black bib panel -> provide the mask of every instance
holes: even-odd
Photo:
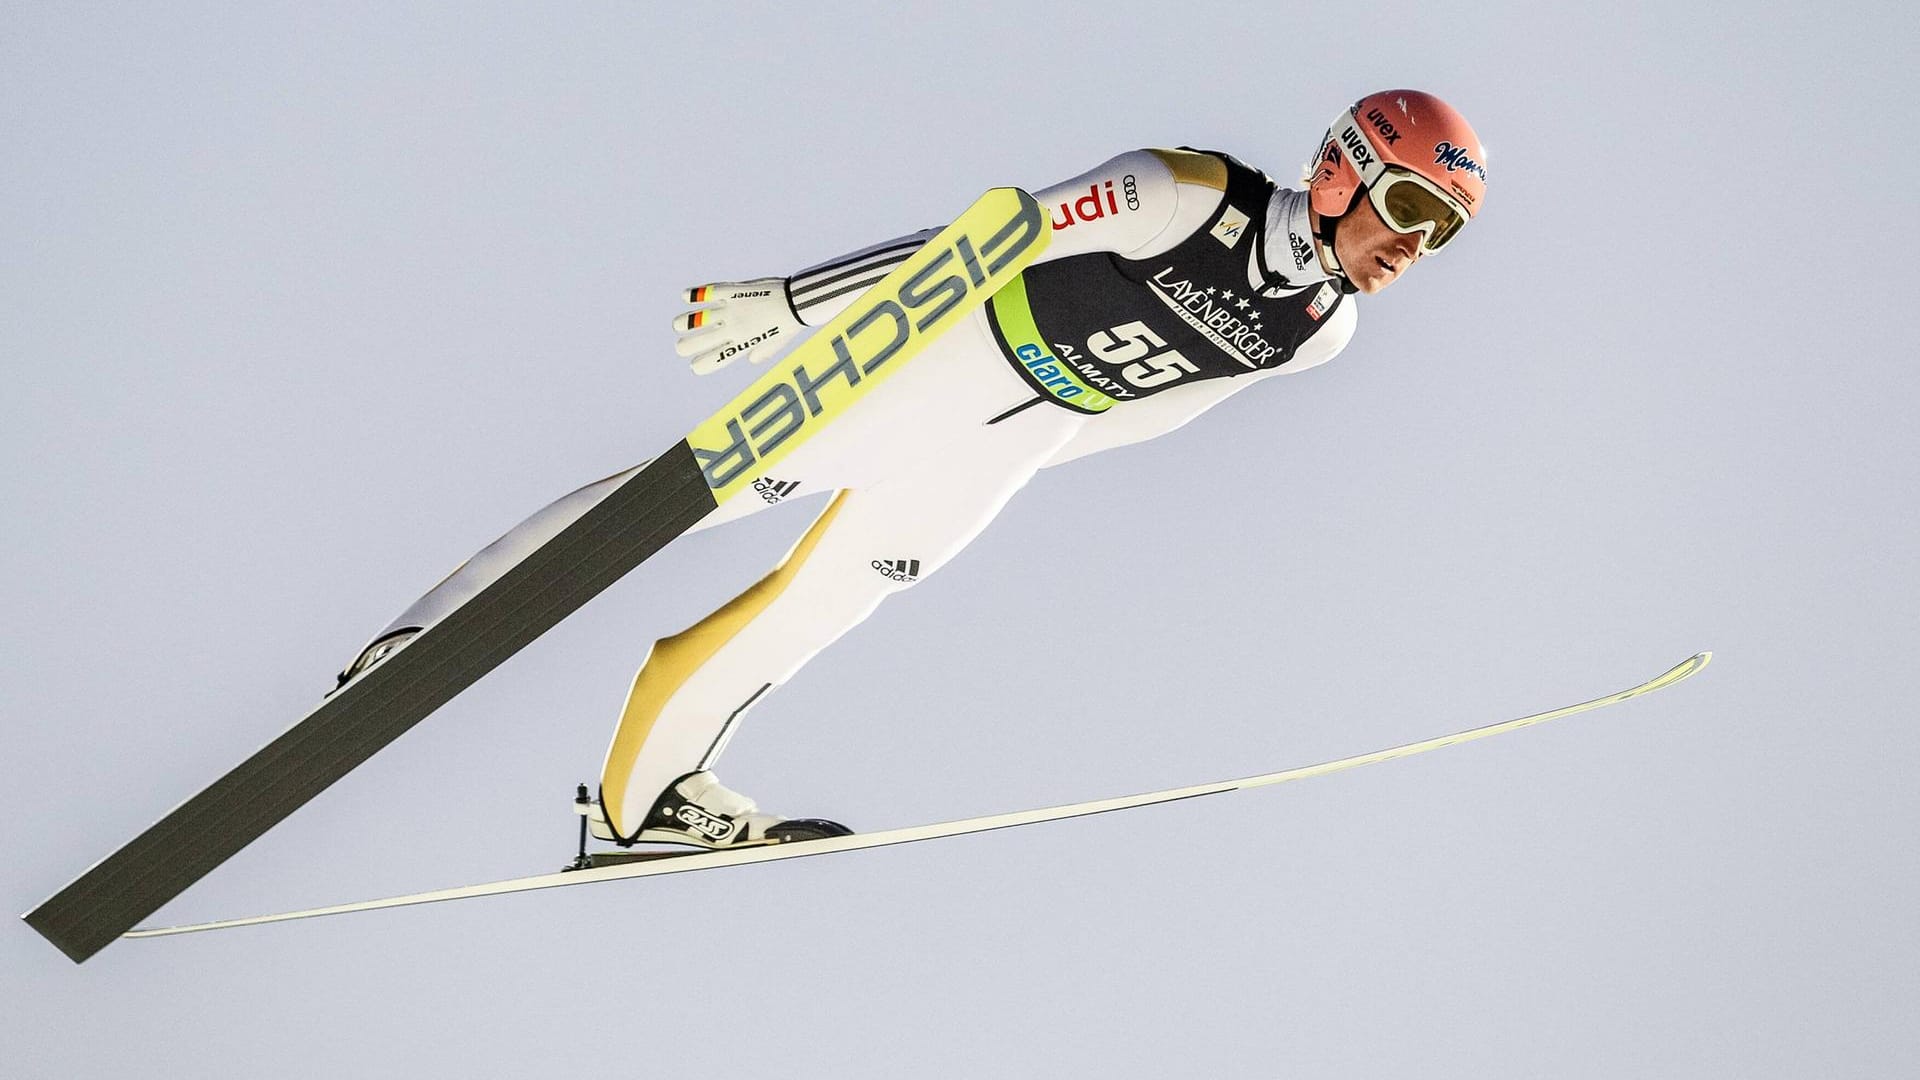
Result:
[[[1265,216],[1276,185],[1262,173],[1221,153],[1227,167],[1227,188],[1207,224],[1165,254],[1137,261],[1101,251],[1033,265],[990,299],[987,315],[1006,356],[1034,388],[1055,403],[1093,413],[1195,380],[1228,377],[1285,364],[1343,300],[1339,289],[1329,284],[1292,288],[1267,271],[1262,254]]]

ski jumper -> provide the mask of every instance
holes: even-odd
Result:
[[[682,774],[711,767],[747,710],[891,596],[933,575],[964,548],[1038,469],[1172,431],[1257,380],[1322,364],[1346,346],[1354,328],[1354,305],[1317,258],[1305,193],[1285,189],[1224,154],[1143,149],[1122,155],[1081,176],[1034,193],[1052,215],[1053,241],[1040,260],[779,466],[696,528],[709,528],[802,495],[833,495],[776,569],[694,626],[656,642],[633,682],[604,764],[600,796],[612,830],[630,838],[662,790]],[[400,616],[388,629],[429,626],[596,503],[639,467],[579,489],[544,509],[478,554]],[[793,310],[808,327],[825,323],[934,235],[931,229],[803,270],[787,281]]]

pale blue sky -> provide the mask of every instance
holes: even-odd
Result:
[[[1286,788],[902,849],[154,942],[123,942],[78,969],[21,924],[0,935],[0,1072],[19,1077],[660,1076],[1895,1076],[1920,1071],[1916,867],[1916,395],[1913,16],[1899,5],[1729,6],[967,5],[911,16],[899,5],[269,5],[12,5],[0,9],[0,363],[0,611],[0,817],[6,901],[22,912],[299,716],[366,636],[467,554],[549,498],[656,453],[751,375],[690,376],[667,329],[686,284],[776,273],[946,219],[991,184],[1045,185],[1141,144],[1219,147],[1289,179],[1343,103],[1392,84],[1433,89],[1466,110],[1489,144],[1490,201],[1461,242],[1361,309],[1355,344],[1332,365],[1244,393],[1184,432],[1042,475],[950,569],[884,609],[757,710],[728,753],[724,776],[775,808],[879,828],[1224,778],[1353,753],[1593,697],[1710,647],[1715,666],[1668,694],[1498,740]],[[592,776],[645,643],[684,626],[774,561],[807,515],[792,508],[675,546],[168,907],[165,922],[259,913],[550,870],[570,854],[572,784]]]

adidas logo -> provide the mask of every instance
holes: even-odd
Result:
[[[754,481],[753,487],[768,504],[775,504],[792,494],[800,486],[800,481],[788,481],[782,482],[763,477]]]
[[[918,579],[920,571],[920,559],[901,559],[899,560],[874,560],[870,565],[885,577],[898,582],[912,582]]]

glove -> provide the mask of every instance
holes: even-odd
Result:
[[[687,289],[682,300],[699,306],[674,318],[677,354],[688,359],[694,373],[709,374],[744,354],[755,363],[764,362],[788,347],[804,328],[788,300],[785,278],[766,278],[743,282],[722,282]]]

